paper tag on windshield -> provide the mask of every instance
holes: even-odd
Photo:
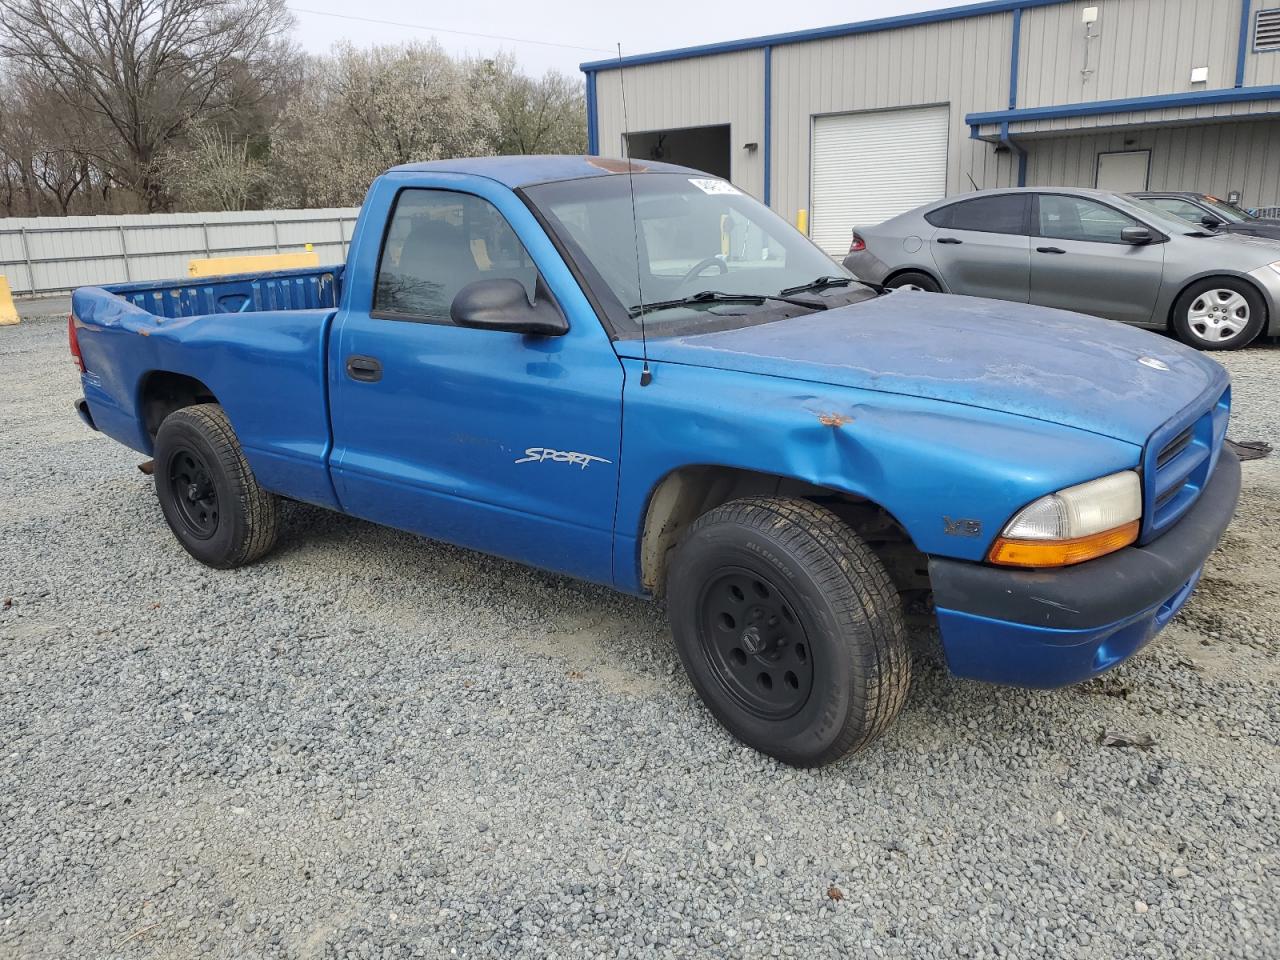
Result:
[[[690,183],[707,194],[716,195],[737,195],[742,192],[726,181],[716,179],[694,178],[689,178]]]

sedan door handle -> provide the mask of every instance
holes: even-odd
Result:
[[[1063,254],[1067,251],[1057,247],[1036,247],[1037,252],[1049,254]]]
[[[960,244],[964,242],[957,238],[951,237],[940,237],[936,242],[940,244]]]
[[[363,382],[378,382],[382,376],[382,365],[376,358],[359,355],[352,355],[347,358],[346,365],[346,372],[351,379]]]

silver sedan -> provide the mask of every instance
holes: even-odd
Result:
[[[1109,192],[1070,188],[1034,188],[982,191],[926,205],[872,227],[856,229],[844,265],[859,278],[884,285],[1009,300],[1077,311],[1151,328],[1170,330],[1193,347],[1210,350],[1242,348],[1263,332],[1280,335],[1280,241],[1210,233],[1171,215],[1144,201]]]

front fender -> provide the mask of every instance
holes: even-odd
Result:
[[[642,593],[639,546],[649,498],[666,475],[685,466],[715,465],[775,475],[867,498],[887,510],[903,525],[918,549],[928,554],[965,560],[981,560],[1008,518],[1018,509],[1046,493],[1139,464],[1140,447],[1071,427],[954,403],[678,364],[657,364],[650,385],[639,386],[640,362],[626,359],[623,448],[615,545],[615,579],[619,588]]]

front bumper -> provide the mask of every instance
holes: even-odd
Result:
[[[1194,505],[1164,534],[1147,545],[1130,547],[1080,565],[1052,570],[1019,570],[933,557],[929,566],[939,626],[949,667],[958,676],[1017,686],[1044,688],[1058,687],[1090,679],[1117,664],[1149,642],[1179,610],[1198,582],[1205,559],[1213,551],[1233,516],[1241,484],[1241,470],[1238,458],[1224,446],[1212,476]]]
[[[1249,272],[1249,277],[1255,281],[1263,290],[1267,301],[1268,325],[1266,329],[1262,331],[1262,335],[1280,335],[1280,274],[1268,266]]]

